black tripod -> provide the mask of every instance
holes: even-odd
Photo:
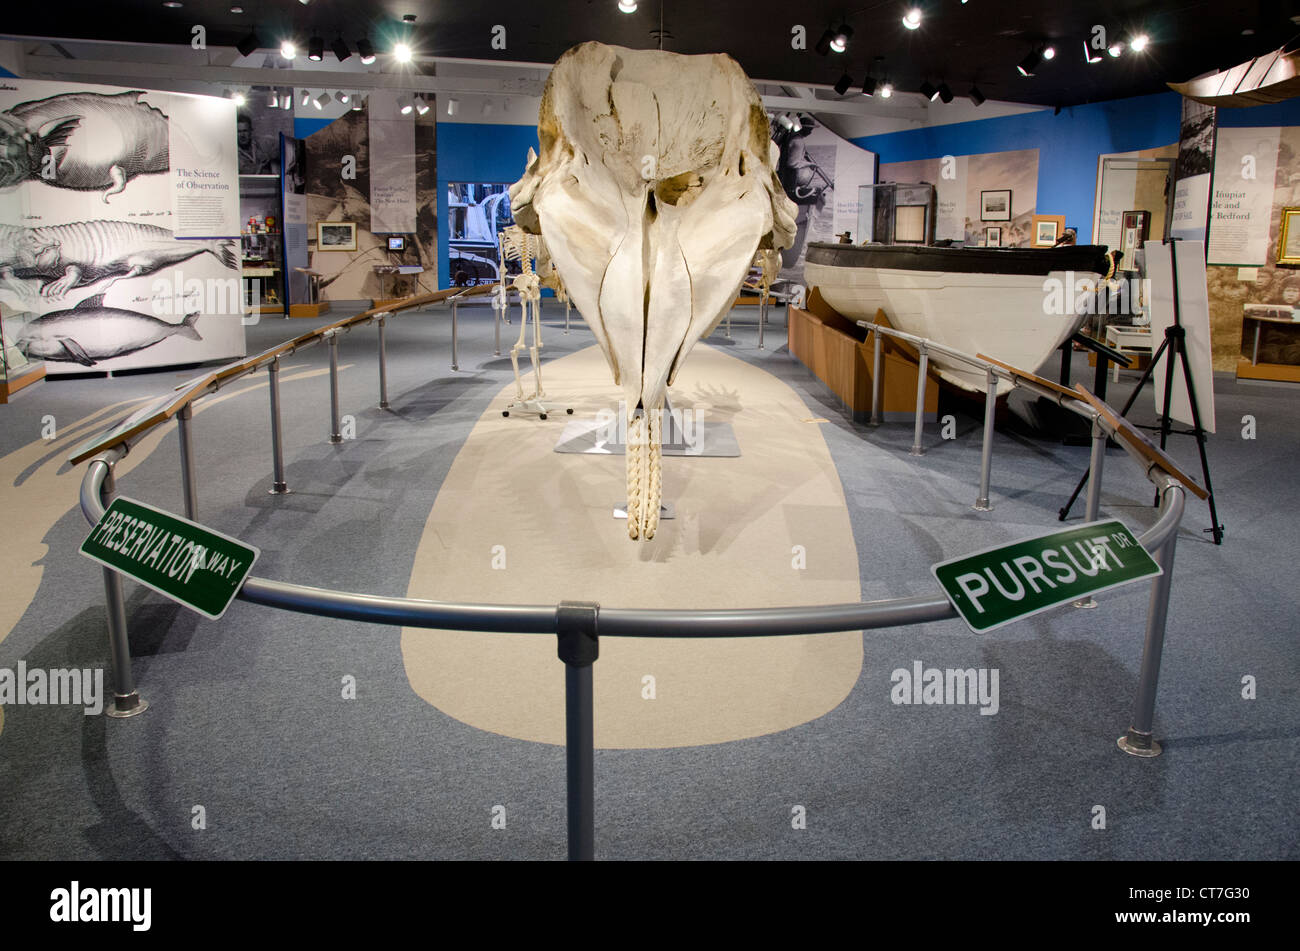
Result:
[[[1163,412],[1159,420],[1160,444],[1161,451],[1166,448],[1168,436],[1172,433],[1196,436],[1212,525],[1203,531],[1212,532],[1216,546],[1222,543],[1224,528],[1218,520],[1205,446],[1206,434],[1202,425],[1191,370],[1187,359],[1186,332],[1181,323],[1180,314],[1176,255],[1178,241],[1166,238],[1164,243],[1169,244],[1173,285],[1173,323],[1165,329],[1165,336],[1119,415],[1126,417],[1162,357],[1166,357]],[[1184,430],[1172,429],[1171,408],[1176,357],[1182,368],[1193,419],[1193,428]],[[1089,478],[1089,472],[1085,471],[1069,500],[1059,512],[1059,520],[1064,521]]]

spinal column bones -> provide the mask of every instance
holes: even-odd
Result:
[[[778,153],[758,94],[737,63],[725,54],[690,56],[593,44],[581,44],[562,55],[547,80],[539,115],[540,157],[530,154],[525,176],[509,190],[515,221],[527,231],[542,234],[571,299],[591,327],[624,394],[627,417],[628,532],[633,539],[654,537],[660,508],[660,414],[667,389],[695,342],[712,331],[728,312],[758,248],[789,248],[795,233],[795,207],[784,194],[775,172]]]

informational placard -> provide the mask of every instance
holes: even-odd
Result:
[[[1207,254],[1209,264],[1237,266],[1261,266],[1268,263],[1270,229],[1281,128],[1222,128],[1218,132],[1211,204]]]
[[[1216,122],[1216,109],[1184,97],[1182,104],[1179,147],[1175,177],[1175,196],[1170,236],[1184,240],[1205,243],[1212,171],[1214,165]]]
[[[1162,574],[1162,570],[1129,529],[1117,520],[1104,520],[984,550],[933,565],[931,571],[951,603],[974,633],[982,633],[1098,592]]]
[[[183,518],[131,499],[120,497],[114,500],[81,546],[80,553],[209,618],[220,619],[249,574],[260,552],[257,548]]]
[[[1151,297],[1149,309],[1153,342],[1161,340],[1167,327],[1174,323],[1174,283],[1173,258],[1177,259],[1178,318],[1184,332],[1189,365],[1202,427],[1209,433],[1215,432],[1214,396],[1208,297],[1203,243],[1196,241],[1175,241],[1168,244],[1158,241],[1147,241],[1145,245],[1147,274],[1150,281]],[[1164,359],[1174,359],[1173,392],[1170,407],[1171,418],[1190,425],[1194,422],[1181,359],[1170,351]],[[1163,412],[1166,372],[1160,367],[1153,375],[1155,407],[1157,412]]]
[[[169,143],[174,237],[181,239],[236,238],[240,235],[240,212],[237,150],[231,132],[235,129],[237,108],[234,101],[221,98],[173,94],[170,101]]]
[[[371,91],[368,102],[370,177],[371,232],[375,234],[409,234],[416,232],[417,201],[416,190],[415,126],[412,116],[401,114],[397,93],[393,90],[378,89]]]

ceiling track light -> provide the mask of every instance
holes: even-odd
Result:
[[[902,17],[902,23],[904,27],[910,30],[914,30],[918,29],[922,21],[922,11],[918,8],[913,7]]]
[[[1095,64],[1102,61],[1102,57],[1099,55],[1094,56],[1088,44],[1087,40],[1083,40],[1083,45],[1085,56],[1085,62],[1089,64]]]
[[[415,104],[417,114],[422,116],[428,113],[431,107],[423,97],[417,97]]]
[[[1016,67],[1021,76],[1030,77],[1034,76],[1037,69],[1041,64],[1044,58],[1043,50],[1036,47],[1030,51],[1020,63]]]
[[[625,14],[631,14],[636,12],[638,5],[637,0],[619,0],[618,5],[618,9]]]
[[[272,88],[269,93],[267,104],[269,108],[275,109],[279,107],[279,98],[276,90]]]
[[[252,55],[262,46],[261,41],[255,30],[250,32],[235,45],[241,56],[247,57]]]
[[[348,104],[351,97],[350,94],[344,91],[336,91],[335,98],[342,104]]]
[[[820,37],[814,47],[815,51],[820,55],[824,56],[828,55],[832,47],[832,43],[836,38],[836,31],[828,27]]]
[[[306,89],[303,89],[301,94],[300,105],[305,108],[310,103],[311,99],[310,91]]]
[[[861,89],[862,94],[868,97],[872,97],[876,91],[877,81],[872,75],[868,75],[864,80]]]
[[[402,115],[410,115],[414,108],[414,96],[406,96],[399,100],[400,104],[400,108],[399,110]]]
[[[339,62],[345,61],[352,55],[351,50],[347,43],[340,34],[331,44],[331,48]]]
[[[985,95],[980,91],[976,85],[972,84],[968,97],[974,106],[978,107],[986,101]]]
[[[1145,34],[1139,34],[1131,39],[1129,43],[1129,49],[1135,52],[1141,52],[1145,50],[1149,44],[1149,37]]]
[[[459,107],[459,103],[457,99],[453,98],[449,98],[447,102],[447,114],[450,116],[454,116],[458,113]]]
[[[844,53],[853,33],[852,29],[847,23],[843,23],[832,32],[834,32],[834,36],[829,45],[831,50],[838,53]]]
[[[392,52],[395,59],[400,63],[407,63],[411,61],[412,57],[412,53],[410,45],[403,41],[395,43]]]
[[[942,102],[946,104],[953,102],[954,95],[951,89],[946,82],[942,82],[938,88],[938,94]]]
[[[893,91],[893,87],[892,83],[886,81],[879,86],[879,91],[882,98],[888,98],[892,97]]]
[[[324,44],[323,38],[319,36],[314,36],[310,38],[308,45],[308,60],[315,62],[319,62],[323,60]]]
[[[375,63],[376,57],[373,47],[368,38],[361,38],[356,44],[358,54],[363,65],[369,65]]]
[[[286,90],[281,97],[281,108],[285,110],[292,110],[293,106],[293,89],[291,88]]]
[[[834,84],[833,88],[837,95],[842,96],[846,94],[853,83],[852,77],[845,71],[838,80]]]
[[[936,87],[927,80],[923,82],[919,88],[920,93],[932,102],[938,97],[939,91]]]
[[[280,45],[280,54],[283,59],[292,60],[297,56],[297,49],[295,44],[290,40],[284,40]]]
[[[1125,47],[1122,42],[1115,42],[1108,47],[1107,52],[1112,58],[1118,58],[1124,51]]]
[[[330,97],[328,93],[323,91],[319,96],[312,100],[313,104],[318,111],[322,110],[324,105],[330,101]]]
[[[354,111],[361,111],[362,107],[362,100],[360,95],[357,94],[352,97],[351,110]]]

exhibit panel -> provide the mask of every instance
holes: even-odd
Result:
[[[12,167],[4,184],[13,191],[3,207],[22,209],[21,220],[5,221],[0,299],[26,317],[12,319],[13,344],[31,358],[45,360],[48,374],[125,369],[227,358],[244,354],[234,102],[219,99],[79,84],[19,81],[0,89],[0,112],[9,135],[40,135],[46,155],[37,167]]]

